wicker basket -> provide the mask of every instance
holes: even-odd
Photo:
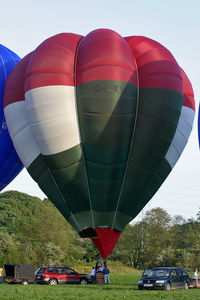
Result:
[[[97,271],[95,277],[96,284],[104,284],[104,273],[101,271]]]

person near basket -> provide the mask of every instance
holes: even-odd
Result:
[[[93,267],[91,273],[91,283],[94,284],[95,282],[95,274],[96,272],[95,267]]]
[[[104,280],[105,284],[109,284],[110,282],[109,276],[110,272],[108,268],[106,267],[105,266],[103,271],[104,273]]]

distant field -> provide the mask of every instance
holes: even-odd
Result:
[[[139,299],[146,300],[150,299],[155,300],[159,299],[180,300],[186,300],[184,299],[193,300],[200,299],[200,289],[181,290],[169,291],[139,291],[137,288],[137,282],[139,278],[138,272],[134,272],[130,273],[115,273],[111,274],[110,278],[112,283],[109,285],[63,285],[51,286],[37,285],[37,284],[26,286],[16,285],[0,284],[0,299],[3,300],[59,300],[63,299],[70,300],[114,300],[125,300],[130,299],[137,300]]]

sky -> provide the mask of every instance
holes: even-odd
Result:
[[[0,28],[1,36],[0,43],[12,50],[22,58],[24,56],[35,49],[39,44],[49,37],[62,32],[69,32],[86,35],[92,30],[100,28],[107,28],[116,31],[122,36],[137,35],[146,36],[159,42],[169,49],[179,64],[184,70],[188,76],[193,86],[196,103],[196,115],[192,132],[190,138],[182,155],[172,171],[159,190],[150,201],[136,220],[139,220],[147,210],[157,207],[163,208],[172,216],[177,215],[181,215],[185,218],[195,218],[200,208],[200,186],[199,182],[200,174],[200,155],[198,142],[197,121],[197,113],[199,104],[200,92],[200,80],[199,76],[200,62],[200,0],[170,0],[166,1],[154,0],[103,0],[99,1],[93,0],[76,0],[72,1],[64,0],[17,0],[6,0],[1,8]],[[38,197],[42,199],[46,197],[29,175],[25,169],[2,191],[11,190],[17,190]]]

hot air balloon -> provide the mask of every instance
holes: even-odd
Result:
[[[76,34],[64,33],[56,35],[46,40],[34,51],[21,60],[12,73],[6,85],[4,101],[4,110],[10,134],[18,154],[29,173],[81,237],[90,237],[105,259],[111,252],[125,226],[136,216],[152,197],[164,181],[180,156],[188,140],[194,119],[194,99],[191,84],[171,53],[159,43],[148,38],[136,36],[123,38],[116,32],[106,29],[97,29],[84,37]]]
[[[12,141],[8,132],[7,126],[4,115],[3,108],[3,101],[4,89],[6,81],[10,73],[20,59],[15,53],[4,46],[0,44],[0,58],[1,56],[0,65],[0,190],[6,187],[17,175],[22,170],[23,166],[14,148]]]

